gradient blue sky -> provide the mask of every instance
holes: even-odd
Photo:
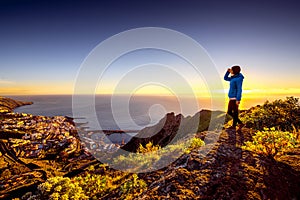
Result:
[[[78,69],[85,58],[94,47],[102,41],[115,34],[129,29],[148,26],[169,28],[183,33],[193,38],[205,48],[215,63],[221,78],[227,67],[233,64],[240,64],[246,77],[245,82],[245,90],[260,92],[300,94],[300,83],[299,79],[300,69],[299,65],[300,57],[300,4],[296,1],[270,1],[262,0],[240,1],[178,1],[174,0],[148,1],[89,1],[65,0],[59,1],[5,0],[0,2],[0,95],[13,94],[73,93],[73,85]]]

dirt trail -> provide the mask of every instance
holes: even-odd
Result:
[[[252,132],[249,128],[242,131],[225,130],[220,133],[208,131],[199,134],[198,136],[206,139],[219,137],[217,144],[209,144],[182,157],[170,166],[164,169],[158,171],[143,175],[143,178],[148,181],[149,188],[141,197],[141,199],[238,199],[300,199],[300,167],[292,167],[282,162],[277,162],[241,149],[241,145],[246,141],[251,140]],[[210,152],[206,155],[202,154],[207,150],[204,148],[211,148]],[[298,158],[293,161],[300,162],[300,157],[298,154]]]

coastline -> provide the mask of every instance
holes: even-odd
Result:
[[[1,97],[0,95],[0,113],[6,113],[13,112],[13,111],[15,108],[27,105],[31,105],[34,103],[32,102],[20,101],[5,97]]]
[[[0,171],[5,174],[11,174],[12,176],[1,177],[0,182],[0,198],[11,198],[18,197],[22,194],[35,189],[41,183],[45,182],[49,177],[60,176],[73,177],[84,170],[91,165],[100,162],[94,158],[94,155],[100,152],[111,153],[117,151],[130,137],[126,138],[128,132],[132,132],[136,130],[114,130],[90,131],[86,131],[82,125],[77,127],[72,117],[62,116],[49,116],[35,115],[24,113],[15,113],[14,109],[18,107],[33,104],[33,102],[20,101],[5,97],[0,97]],[[97,143],[91,139],[92,135],[99,132],[104,133]],[[121,144],[113,143],[109,138],[119,138]]]
[[[50,177],[54,175],[64,175],[69,173],[74,170],[79,169],[83,165],[88,165],[96,160],[93,157],[85,148],[78,135],[77,129],[72,118],[68,117],[60,116],[49,117],[45,116],[37,116],[25,113],[13,113],[15,108],[26,105],[30,105],[34,102],[27,102],[17,101],[13,99],[0,96],[0,171],[5,174],[10,174],[14,176],[1,176],[0,183],[0,198],[11,198],[18,197],[19,193],[24,193],[36,188],[38,184],[42,183]],[[69,170],[67,166],[72,166]]]

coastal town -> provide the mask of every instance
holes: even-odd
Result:
[[[1,166],[0,170],[3,176],[0,177],[0,198],[4,197],[9,194],[13,194],[15,191],[32,186],[45,181],[52,173],[67,174],[73,170],[78,169],[90,163],[99,162],[92,156],[101,153],[112,153],[118,150],[122,145],[123,140],[120,144],[110,142],[104,132],[100,132],[87,131],[83,128],[77,128],[72,118],[65,116],[37,116],[25,113],[14,113],[13,109],[20,106],[33,104],[30,102],[21,102],[8,98],[0,97],[0,162]],[[52,169],[51,174],[47,169]]]
[[[31,158],[43,158],[49,154],[60,152],[59,155],[60,157],[64,157],[72,153],[80,152],[81,147],[79,141],[76,137],[77,132],[74,123],[73,123],[65,117],[59,116],[52,117],[38,116],[33,116],[29,114],[21,114],[11,113],[7,114],[8,118],[0,122],[0,129],[4,134],[1,135],[1,139],[7,138],[10,145],[16,155],[20,157]],[[15,136],[15,138],[11,138],[11,134]]]
[[[109,150],[111,153],[121,147],[124,143],[123,139],[120,144],[111,143],[105,136],[107,133],[101,132],[86,131],[82,128],[80,128],[80,136],[78,135],[78,131],[72,118],[61,116],[48,117],[46,116],[36,116],[24,113],[14,113],[2,108],[0,112],[3,119],[0,122],[0,130],[1,132],[0,139],[6,141],[14,152],[16,156],[27,158],[44,158],[50,155],[57,155],[61,158],[65,158],[72,154],[81,154],[83,150],[87,156],[91,151],[93,152]],[[108,134],[112,133],[108,131]]]

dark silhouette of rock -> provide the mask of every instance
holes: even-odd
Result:
[[[222,127],[224,123],[225,117],[225,113],[220,111],[200,110],[202,111],[198,112],[193,116],[184,117],[182,114],[175,115],[175,113],[169,113],[156,124],[156,125],[142,129],[142,130],[126,144],[122,148],[122,149],[133,152],[136,152],[141,143],[144,146],[151,141],[155,145],[163,147],[167,145],[171,142],[175,142],[189,135],[189,134],[193,134],[210,129],[213,130]]]
[[[122,149],[133,152],[135,152],[140,145],[141,143],[144,147],[147,143],[151,142],[155,145],[165,146],[167,144],[174,138],[178,130],[183,117],[182,115],[176,115],[172,112],[173,113],[168,113],[164,118],[159,121],[159,123],[153,126],[144,128],[134,137],[126,144],[122,147]]]

